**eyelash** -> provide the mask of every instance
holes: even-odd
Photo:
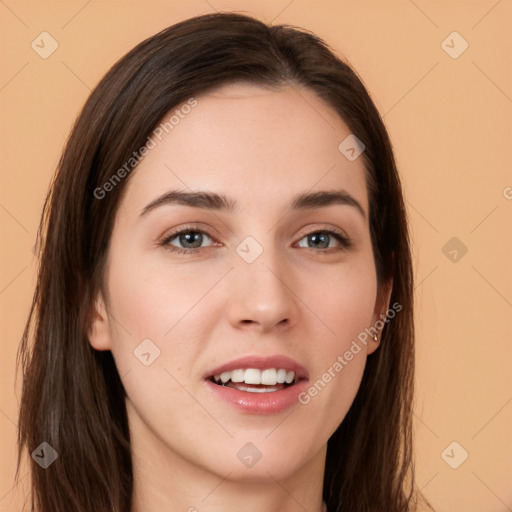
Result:
[[[189,225],[165,237],[159,244],[174,253],[186,255],[199,252],[205,248],[201,248],[183,249],[170,245],[170,241],[182,234],[189,233],[199,233],[204,234],[213,240],[215,239],[207,232],[196,226]],[[352,246],[352,241],[341,233],[333,230],[317,230],[304,234],[300,240],[313,234],[326,234],[335,238],[342,246],[338,248],[330,248],[317,250],[313,248],[306,248],[317,252],[331,254],[334,252],[344,251]]]

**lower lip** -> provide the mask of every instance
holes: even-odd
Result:
[[[283,411],[294,405],[299,403],[298,396],[307,388],[307,380],[303,379],[294,385],[278,391],[259,393],[253,392],[239,391],[230,387],[218,385],[209,380],[205,381],[207,386],[217,397],[233,406],[237,409],[242,412],[254,414],[275,414]]]

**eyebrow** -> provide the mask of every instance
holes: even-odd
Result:
[[[236,201],[222,194],[212,192],[200,191],[195,191],[191,192],[178,190],[171,190],[160,196],[145,206],[139,217],[144,217],[151,211],[164,205],[173,205],[175,204],[204,209],[232,212],[238,210],[238,205]],[[297,194],[292,200],[290,206],[290,210],[303,210],[320,208],[335,205],[345,205],[354,207],[366,220],[365,211],[359,202],[345,190],[326,191],[306,192]]]

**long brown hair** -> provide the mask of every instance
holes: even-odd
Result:
[[[310,89],[331,106],[365,145],[364,157],[370,208],[370,231],[379,282],[394,278],[391,302],[403,306],[399,314],[383,328],[381,347],[369,357],[358,393],[343,422],[328,441],[323,496],[330,512],[414,511],[419,493],[414,490],[412,419],[414,360],[413,279],[406,211],[390,141],[380,116],[365,87],[352,68],[336,56],[321,39],[306,30],[286,25],[272,26],[238,13],[216,13],[183,20],[140,43],[109,70],[89,97],[75,123],[44,204],[38,238],[40,263],[33,301],[18,354],[18,365],[22,367],[23,383],[19,421],[18,477],[23,450],[31,453],[43,442],[47,442],[59,456],[46,470],[31,460],[31,510],[42,512],[130,512],[133,487],[130,440],[125,403],[125,392],[110,351],[95,351],[86,339],[95,293],[101,289],[104,265],[117,207],[130,173],[100,199],[97,191],[144,145],[165,114],[187,99],[234,81],[245,81],[267,87],[302,86]]]

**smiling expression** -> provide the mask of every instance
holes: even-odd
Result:
[[[98,297],[96,313],[89,338],[94,349],[111,350],[127,394],[127,409],[134,446],[144,446],[144,457],[182,461],[224,477],[262,479],[290,475],[309,461],[325,455],[325,443],[345,417],[358,390],[368,354],[377,346],[370,343],[306,405],[297,402],[297,394],[313,383],[349,348],[353,340],[385,312],[389,296],[377,282],[369,225],[369,210],[363,157],[350,161],[337,148],[351,132],[342,119],[310,90],[287,87],[272,91],[251,85],[231,85],[197,97],[197,106],[145,156],[129,178],[117,212],[104,277],[106,295]],[[250,442],[263,454],[255,467],[247,468],[236,454]]]

